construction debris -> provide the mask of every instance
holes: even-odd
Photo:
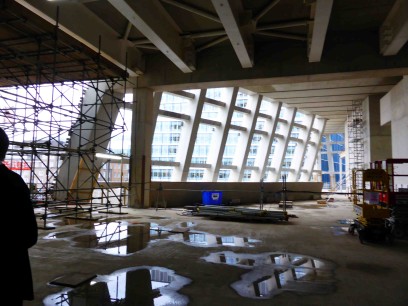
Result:
[[[265,210],[249,208],[235,207],[231,207],[215,205],[206,205],[202,206],[186,206],[185,208],[194,216],[198,216],[214,218],[223,219],[232,219],[244,221],[252,221],[275,222],[288,221],[289,217],[286,211],[280,211]]]

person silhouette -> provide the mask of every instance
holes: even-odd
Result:
[[[9,147],[9,139],[4,130],[0,126],[0,203],[3,217],[0,223],[0,227],[2,235],[2,251],[3,263],[9,268],[4,271],[3,278],[3,283],[0,287],[0,298],[7,306],[23,305],[24,300],[34,300],[34,295],[33,280],[30,259],[28,250],[37,243],[38,235],[38,228],[33,206],[30,196],[30,190],[20,175],[6,167],[3,162]]]

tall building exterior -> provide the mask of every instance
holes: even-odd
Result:
[[[321,151],[320,155],[321,161],[321,165],[323,188],[328,190],[345,191],[347,187],[346,180],[347,180],[346,157],[344,153],[345,151],[344,134],[329,134],[327,135],[323,135],[322,140]]]

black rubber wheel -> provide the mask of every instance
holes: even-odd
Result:
[[[359,230],[358,233],[358,237],[361,244],[364,244],[364,237],[365,235],[363,231],[361,230]]]
[[[348,229],[348,233],[352,235],[356,234],[355,233],[355,230],[356,228],[354,224],[351,224]]]

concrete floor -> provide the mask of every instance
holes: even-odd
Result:
[[[348,226],[344,221],[355,217],[351,204],[346,197],[339,196],[327,206],[318,204],[314,201],[295,202],[289,213],[297,216],[284,223],[277,224],[223,221],[183,215],[183,209],[146,209],[142,210],[124,209],[127,215],[100,214],[100,219],[96,221],[49,219],[48,225],[54,225],[55,229],[41,229],[38,244],[30,250],[35,286],[35,300],[23,305],[45,305],[43,300],[53,294],[57,295],[67,289],[63,286],[49,285],[51,281],[70,276],[82,280],[91,275],[106,276],[124,269],[138,269],[142,267],[160,267],[171,270],[182,278],[190,280],[175,294],[188,299],[188,305],[340,305],[408,305],[408,240],[396,240],[392,246],[385,243],[372,243],[360,244],[358,237],[347,233]],[[246,297],[239,294],[234,289],[242,277],[246,279],[264,273],[274,275],[272,265],[261,265],[257,267],[233,265],[209,262],[204,259],[221,253],[237,258],[260,260],[267,255],[280,253],[295,257],[302,257],[325,265],[311,278],[302,279],[293,286],[293,282],[282,283],[280,289],[275,289],[273,297]],[[95,225],[102,226],[109,224],[127,229],[129,237],[120,250],[113,248],[109,251],[102,242],[116,239],[111,234],[105,235],[102,228],[98,228],[95,236]],[[204,234],[213,244],[197,243],[179,240],[183,232]],[[92,302],[83,303],[67,302],[58,305],[145,305],[141,302],[115,303]],[[224,237],[235,237],[235,241],[241,242],[239,246],[217,243]],[[135,292],[147,286],[137,282],[127,286],[127,292],[131,286]],[[154,305],[186,305],[182,298],[179,303],[161,303],[157,300]],[[278,209],[276,204],[267,204],[264,209]],[[97,244],[96,236],[105,236]]]

